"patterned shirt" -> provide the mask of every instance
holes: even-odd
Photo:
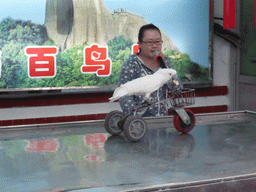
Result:
[[[155,74],[153,73],[156,72],[146,66],[140,58],[135,54],[134,54],[129,57],[127,61],[123,63],[119,75],[119,86],[137,78],[143,77],[143,76]],[[166,84],[165,84],[157,90],[150,95],[154,100],[158,102],[164,100],[168,97],[168,91],[173,90],[181,90],[182,88],[182,84],[178,78],[179,84],[180,85],[176,85],[170,81]],[[161,102],[161,103],[153,105],[140,111],[138,111],[137,115],[142,115],[143,117],[156,116],[165,116],[168,114],[168,110],[166,102]],[[119,99],[119,103],[124,113],[124,114],[128,114],[134,107],[142,104],[143,100],[143,96],[137,96],[134,95],[130,96],[126,96]],[[169,58],[165,58],[166,62],[167,68],[173,68],[173,67]]]

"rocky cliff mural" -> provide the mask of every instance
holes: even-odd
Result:
[[[84,43],[90,44],[95,43],[102,45],[107,45],[107,42],[118,36],[123,36],[127,39],[129,39],[135,44],[138,40],[138,32],[140,27],[145,24],[150,23],[140,15],[121,8],[112,12],[104,5],[104,0],[47,0],[46,3],[45,25],[47,29],[48,36],[63,50],[80,45]],[[163,49],[179,51],[178,49],[169,37],[162,31],[163,42],[164,40]]]

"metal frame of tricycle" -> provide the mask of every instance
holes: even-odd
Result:
[[[184,109],[185,106],[193,105],[195,102],[195,89],[185,89],[178,93],[170,92],[168,98],[164,100],[156,102],[157,101],[145,101],[140,105],[133,108],[129,113],[125,114],[121,112],[116,110],[111,112],[106,116],[104,125],[107,132],[113,135],[117,135],[124,131],[126,137],[132,141],[138,141],[143,138],[146,133],[147,125],[144,120],[139,114],[139,110],[144,109],[142,110],[147,110],[150,106],[162,103],[165,103],[168,109],[175,115],[173,123],[174,123],[175,127],[179,132],[186,133],[190,132],[194,128],[195,124],[195,117],[193,112],[188,109]]]

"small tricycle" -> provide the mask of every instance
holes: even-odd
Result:
[[[104,125],[107,132],[113,135],[118,135],[123,132],[128,139],[135,142],[141,140],[145,136],[147,129],[147,125],[145,121],[142,116],[138,115],[140,110],[146,109],[152,105],[166,102],[168,108],[174,116],[173,122],[176,130],[182,133],[188,133],[194,128],[195,124],[195,116],[193,112],[188,109],[184,109],[184,107],[195,104],[195,89],[183,89],[180,94],[173,94],[173,92],[170,92],[168,98],[159,102],[145,102],[138,106],[137,106],[126,115],[122,112],[117,110],[111,111],[105,118],[105,123]]]

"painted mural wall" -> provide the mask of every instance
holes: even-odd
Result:
[[[182,81],[209,81],[209,2],[201,0],[161,0],[157,1],[147,0],[136,1],[132,0],[127,1],[107,0],[26,0],[22,1],[16,0],[9,0],[0,2],[0,90],[23,88],[71,87],[80,87],[114,85],[118,83],[119,70],[125,60],[132,54],[136,52],[136,45],[139,28],[144,24],[152,23],[159,27],[162,33],[164,55],[170,58]]]

